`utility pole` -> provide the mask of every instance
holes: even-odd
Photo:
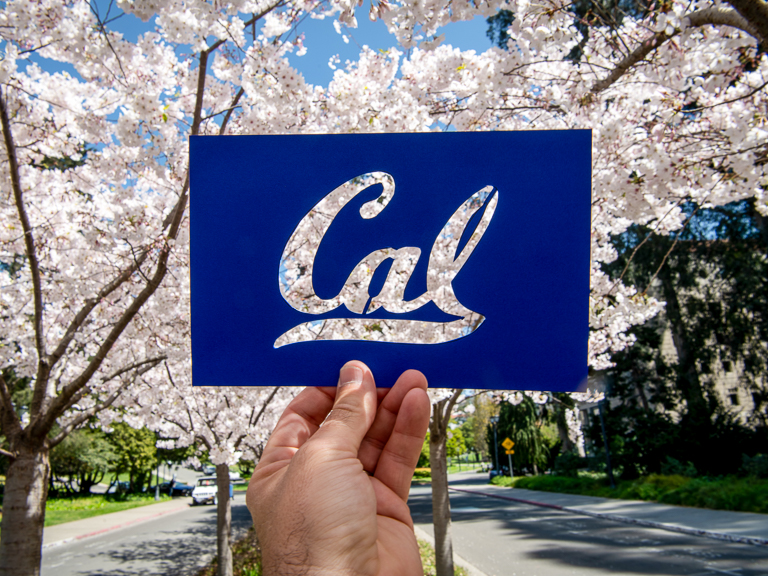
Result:
[[[489,418],[494,427],[494,468],[496,471],[500,471],[499,458],[498,451],[497,428],[497,424],[499,420],[499,416],[493,416]]]

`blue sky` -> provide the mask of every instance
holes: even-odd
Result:
[[[349,41],[345,43],[341,35],[336,32],[331,19],[319,20],[308,19],[302,23],[300,30],[304,32],[307,54],[301,57],[292,54],[289,58],[290,63],[301,72],[308,83],[326,85],[332,79],[334,71],[328,65],[329,59],[338,53],[342,67],[347,60],[356,60],[362,46],[366,45],[375,50],[391,48],[396,45],[396,38],[388,32],[384,23],[380,21],[371,22],[367,15],[367,10],[365,6],[357,13],[358,29],[342,28],[342,34],[346,35]],[[472,21],[453,23],[439,30],[438,34],[446,33],[443,44],[450,44],[465,50],[485,51],[492,46],[486,35],[487,24],[485,18],[479,17]]]
[[[340,62],[339,68],[342,68],[347,60],[355,61],[362,46],[366,45],[375,50],[386,49],[396,46],[395,36],[389,34],[384,23],[380,21],[370,22],[366,5],[357,10],[358,29],[342,28],[342,33],[349,39],[347,44],[341,35],[333,27],[333,19],[315,20],[307,17],[297,28],[297,33],[304,33],[307,52],[304,56],[298,56],[294,53],[289,56],[290,63],[303,74],[307,82],[313,84],[327,85],[333,77],[334,70],[327,65],[331,57],[338,55]],[[486,34],[487,25],[484,17],[479,17],[472,21],[452,23],[439,30],[438,34],[445,34],[444,44],[449,44],[464,50],[484,51],[491,47],[491,43]],[[152,23],[144,23],[134,16],[127,14],[110,23],[109,27],[124,34],[127,40],[135,41],[139,34],[152,28]],[[103,10],[109,2],[97,2]]]

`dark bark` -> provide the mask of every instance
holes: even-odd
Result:
[[[50,471],[49,452],[46,446],[23,444],[15,449],[16,456],[12,461],[7,472],[3,505],[2,523],[1,528],[3,537],[0,541],[0,576],[39,576],[42,548],[43,529]]]
[[[446,431],[435,425],[440,419],[433,417],[430,427],[430,460],[432,484],[432,502],[437,576],[452,576],[454,572],[451,527],[450,503],[448,489],[447,468]]]
[[[229,465],[225,464],[220,464],[216,466],[217,485],[217,549],[218,561],[217,576],[233,576],[233,559],[231,545],[231,513],[230,490]]]
[[[436,576],[453,576],[454,572],[451,527],[450,502],[449,498],[447,472],[447,431],[453,407],[461,394],[461,390],[456,390],[451,397],[434,404],[432,418],[430,422],[430,460],[432,484],[432,496],[433,522],[435,538],[436,570]]]
[[[763,42],[768,38],[768,4],[763,0],[727,0],[730,5],[747,21],[756,28]]]
[[[558,435],[561,441],[561,446],[560,453],[567,453],[571,452],[575,449],[575,445],[571,440],[568,433],[568,428],[566,418],[566,407],[558,404],[555,408],[555,420],[558,432]]]

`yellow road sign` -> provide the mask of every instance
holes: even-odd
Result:
[[[514,450],[507,450],[504,452],[508,455],[514,454]]]
[[[510,438],[506,438],[502,443],[502,445],[506,450],[510,450],[514,445],[514,443]]]

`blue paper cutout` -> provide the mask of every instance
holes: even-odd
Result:
[[[193,379],[194,385],[335,385],[340,365],[353,358],[370,365],[379,386],[391,386],[402,371],[413,367],[425,373],[432,387],[575,391],[586,381],[589,288],[591,132],[587,131],[193,137],[190,141],[191,186],[192,328]]]

